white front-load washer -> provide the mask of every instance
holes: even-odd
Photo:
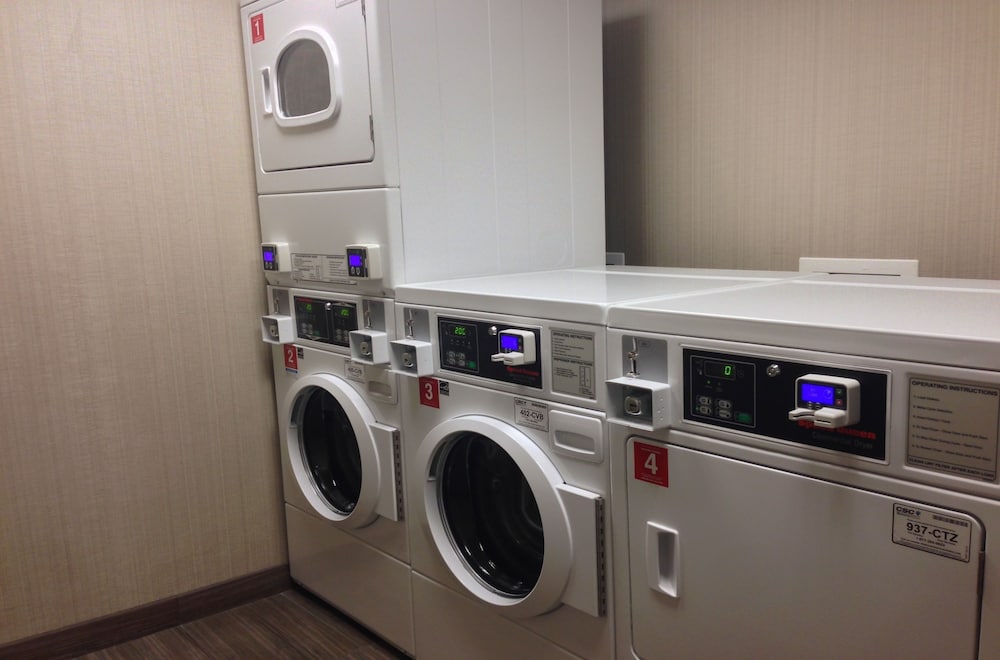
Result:
[[[1000,599],[998,446],[1000,442],[1000,282],[821,276],[737,291],[714,292],[695,297],[625,304],[609,311],[608,368],[617,652],[619,657],[1000,658]],[[631,406],[635,400],[653,402],[646,408]]]
[[[612,631],[609,617],[605,558],[607,529],[608,471],[603,461],[605,424],[603,413],[439,379],[438,386],[446,386],[436,408],[415,403],[406,416],[414,613],[417,657],[465,657],[488,658],[577,656],[609,657]],[[419,391],[414,380],[407,399],[414,400]]]
[[[399,374],[403,416],[417,657],[613,657],[614,611],[608,595],[613,585],[609,559],[611,524],[605,513],[611,496],[605,416],[605,322],[611,304],[669,294],[693,295],[700,291],[759,286],[797,273],[601,267],[471,278],[405,286],[397,289],[397,340],[392,341],[392,364]]]
[[[392,301],[348,296],[318,298],[313,291],[269,289],[274,320],[291,317],[293,335],[282,344],[270,337],[267,322],[262,330],[272,345],[290,570],[292,579],[407,653],[414,653],[411,607],[410,554],[405,517],[400,415],[396,377],[386,364],[375,364],[370,356],[352,357],[352,339],[355,351],[385,334],[359,328],[360,318],[380,315],[392,322]]]
[[[268,284],[389,295],[401,283],[605,263],[604,233],[601,4],[598,0],[488,1],[439,2],[432,0],[260,0],[240,2],[262,237],[261,259]]]

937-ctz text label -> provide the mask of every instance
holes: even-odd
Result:
[[[966,515],[955,512],[922,508],[910,504],[895,502],[893,506],[893,542],[899,544],[965,562],[970,560],[972,529],[972,521]]]

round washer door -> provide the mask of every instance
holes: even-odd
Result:
[[[473,596],[514,616],[535,616],[559,607],[570,576],[573,559],[570,525],[557,489],[564,481],[554,465],[530,438],[513,426],[489,417],[473,415],[450,419],[431,430],[422,443],[415,459],[424,471],[423,503],[430,532],[440,556],[454,576]]]
[[[376,420],[363,399],[351,386],[334,375],[314,374],[298,380],[286,396],[283,421],[286,425],[285,443],[289,461],[299,488],[317,515],[345,527],[356,528],[371,524],[377,517],[376,509],[380,493],[380,460],[390,460],[379,456],[371,426]]]

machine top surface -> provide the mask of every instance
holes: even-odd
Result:
[[[706,291],[738,289],[772,283],[784,278],[802,276],[793,272],[721,270],[679,268],[625,267],[621,266],[565,269],[459,279],[400,286],[396,291],[397,302],[605,325],[609,309],[614,305],[646,299],[665,299],[696,295]]]
[[[731,289],[682,298],[645,299],[613,307],[608,314],[608,326],[622,329],[805,348],[1000,370],[1000,281],[917,278],[886,278],[874,276],[817,275],[753,288]]]

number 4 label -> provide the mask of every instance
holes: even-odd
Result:
[[[635,479],[664,487],[669,487],[668,453],[666,447],[650,445],[645,443],[635,442],[633,446],[634,456],[634,471]]]

